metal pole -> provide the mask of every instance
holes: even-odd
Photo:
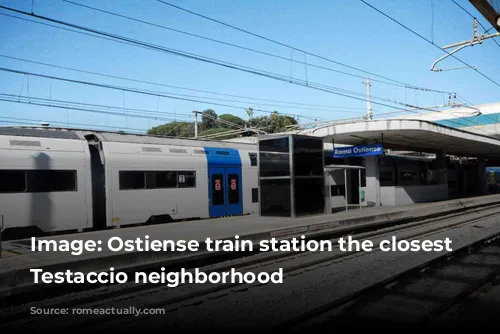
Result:
[[[370,91],[370,85],[371,87],[370,79],[371,78],[367,77],[367,81],[362,83],[367,86],[367,114],[366,116],[367,120],[372,120],[372,115]]]
[[[194,115],[195,115],[194,124],[194,128],[195,132],[194,137],[196,140],[198,137],[198,121],[197,114],[198,116],[198,111],[193,111]]]
[[[345,202],[346,207],[346,211],[348,211],[348,205],[347,188],[347,169],[344,169],[344,173],[345,189],[345,198],[346,204]]]
[[[361,169],[358,169],[358,191],[359,205],[360,210],[362,207],[360,194],[361,182]]]

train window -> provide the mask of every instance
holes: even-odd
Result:
[[[189,188],[196,187],[196,176],[195,178],[196,173],[194,172],[178,172],[178,187],[181,188]]]
[[[258,203],[259,195],[258,188],[252,188],[252,203]]]
[[[0,193],[7,193],[24,192],[26,188],[26,177],[24,171],[16,170],[0,170]]]
[[[146,188],[149,189],[154,189],[156,188],[155,173],[156,172],[145,172]]]
[[[156,175],[156,188],[176,188],[177,186],[177,172],[169,171],[163,171],[161,172],[159,171],[155,173]]]
[[[123,190],[142,189],[146,188],[145,187],[145,173],[141,171],[120,171],[119,176],[119,188]]]
[[[120,171],[120,190],[145,189],[155,189],[196,187],[196,172],[159,171]]]
[[[60,170],[31,170],[27,172],[27,186],[26,188],[27,192],[49,192],[72,191],[77,191],[76,171]]]
[[[187,187],[196,187],[196,172],[186,172],[186,183]]]
[[[251,166],[257,166],[257,154],[255,153],[249,153],[249,157],[251,162]]]
[[[232,204],[236,204],[240,202],[239,195],[239,178],[237,174],[228,174],[229,189],[228,191],[229,203]]]
[[[224,200],[224,184],[223,175],[221,174],[214,174],[213,173],[211,182],[212,188],[212,204],[215,205],[224,205],[225,201]]]

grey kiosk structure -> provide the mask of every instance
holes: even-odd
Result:
[[[316,137],[293,135],[260,136],[258,141],[260,216],[296,217],[325,214],[325,184],[323,139]]]
[[[260,215],[296,218],[306,216],[328,214],[353,208],[361,208],[361,197],[357,204],[348,204],[349,191],[361,191],[361,171],[366,168],[362,166],[336,165],[325,165],[324,148],[324,143],[322,138],[292,134],[288,135],[278,135],[262,136],[258,138],[259,180]],[[357,172],[357,186],[351,186],[346,175],[352,172]],[[344,190],[339,192],[334,190],[341,188]]]

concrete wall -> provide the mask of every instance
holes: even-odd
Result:
[[[382,206],[397,206],[436,201],[444,200],[448,199],[448,189],[447,185],[420,185],[422,186],[390,187],[380,187],[380,195]],[[373,203],[369,204],[365,195],[365,199],[362,203],[362,206],[373,206]],[[366,187],[364,187],[359,190],[364,191],[366,195]]]
[[[380,189],[382,206],[395,206],[396,204],[396,196],[395,187],[381,187]]]
[[[368,156],[365,158],[366,172],[366,187],[364,188],[365,192],[365,200],[369,206],[375,205],[376,206],[380,205],[380,194],[378,190],[379,188],[380,171],[379,160],[379,156]]]
[[[448,188],[446,184],[442,184],[438,185],[424,185],[420,186],[398,187],[394,187],[394,197],[396,206],[405,205],[416,203],[429,202],[444,200],[448,199]]]

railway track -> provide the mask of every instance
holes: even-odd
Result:
[[[168,311],[200,304],[205,300],[222,297],[235,292],[247,291],[255,285],[243,284],[221,284],[207,285],[185,284],[184,286],[169,290],[163,286],[135,285],[128,289],[120,290],[108,293],[97,294],[88,298],[76,299],[69,302],[46,304],[44,308],[111,308],[128,308],[132,299],[134,307],[141,308],[162,308]],[[277,267],[283,268],[285,275],[292,276],[347,260],[356,256],[362,256],[365,252],[341,252],[337,245],[335,254],[322,252],[292,253],[275,254],[270,257],[265,257],[242,262],[238,265],[232,264],[224,264],[214,267],[206,272],[215,271],[222,272],[234,268],[244,272],[265,271],[270,272],[275,271]],[[465,225],[470,225],[487,218],[500,215],[499,206],[494,206],[480,212],[473,210],[469,212],[454,214],[444,218],[431,219],[426,221],[396,226],[378,231],[359,234],[356,239],[361,241],[366,240],[383,239],[398,232],[404,232],[403,236],[397,238],[408,240],[421,238]],[[100,329],[104,326],[113,328],[126,317],[119,315],[89,316],[74,318],[70,321],[62,318],[58,321],[56,316],[31,316],[26,312],[21,312],[2,319],[4,326],[39,326],[46,321],[50,321],[50,327],[70,328],[76,326],[95,327]],[[145,317],[138,316],[133,319],[138,320]]]
[[[453,313],[453,309],[467,303],[470,298],[491,286],[500,278],[500,232],[466,245],[439,257],[357,291],[346,296],[315,308],[281,325],[280,328],[292,331],[323,329],[332,329],[344,325],[354,329],[370,328],[372,331],[377,326],[385,328],[397,328],[408,329],[423,328],[458,322],[461,313]]]
[[[379,231],[387,228],[417,225],[427,222],[439,221],[443,219],[450,219],[470,213],[476,213],[486,210],[500,208],[500,204],[496,202],[470,208],[464,207],[449,211],[434,213],[430,215],[392,219],[374,224],[368,223],[356,226],[350,226],[337,230],[316,232],[308,236],[308,240],[321,240],[340,237],[348,234],[357,235],[361,233]],[[205,258],[194,257],[172,263],[167,260],[165,264],[160,262],[144,266],[139,270],[147,272],[154,271],[158,268],[164,266],[166,272],[178,272],[182,269],[190,269],[211,266],[223,263],[231,263],[238,262],[242,259],[246,258],[247,263],[259,263],[263,261],[262,256],[268,260],[279,259],[294,254],[290,252],[283,254],[275,253],[271,255],[254,250],[246,252],[237,252],[217,254]],[[115,293],[116,289],[108,289],[107,286],[113,286],[112,282],[105,284],[81,284],[77,285],[63,284],[47,285],[43,290],[29,291],[25,293],[20,293],[2,298],[2,303],[0,306],[0,320],[2,317],[2,308],[26,304],[32,302],[46,300],[69,294],[78,294],[83,295],[87,292],[94,291],[99,294],[103,291],[106,292],[104,298],[110,298]],[[132,287],[126,285],[122,285],[131,291],[135,289],[138,291],[143,290],[142,286],[136,284]],[[127,274],[134,274],[134,269],[124,269]],[[115,294],[119,295],[120,291]]]

